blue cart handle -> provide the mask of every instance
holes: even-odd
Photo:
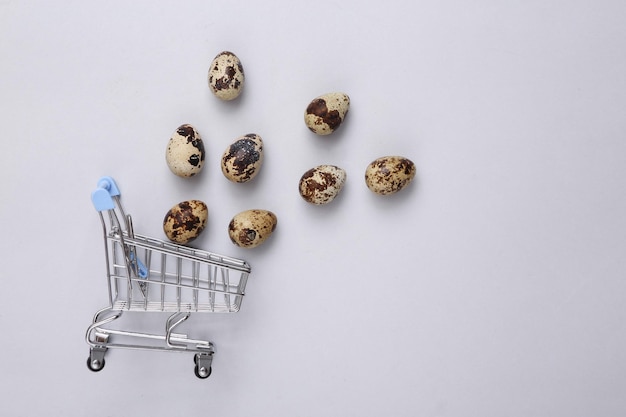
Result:
[[[120,194],[119,190],[114,180],[111,177],[105,176],[98,180],[98,188],[92,192],[91,198],[95,208],[99,212],[107,210],[112,210],[116,207],[112,197],[119,196]]]

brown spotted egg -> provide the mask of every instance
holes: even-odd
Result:
[[[229,236],[232,242],[236,245],[243,248],[253,248],[258,246],[264,242],[274,231],[277,225],[277,218],[275,214],[270,211],[257,209],[253,209],[239,213],[233,217],[229,224],[228,229]]]
[[[221,161],[221,168],[225,177],[231,181],[239,183],[243,183],[251,180],[259,173],[263,160],[263,142],[261,137],[253,132],[237,139],[224,151]]]
[[[341,190],[346,180],[346,173],[343,169],[333,165],[320,165],[305,172],[302,176],[299,183],[299,191],[304,200],[315,205],[321,205],[326,204],[334,200]]]
[[[214,58],[209,69],[208,76],[208,84],[210,89],[215,96],[222,100],[229,101],[238,97],[242,90],[245,78],[243,67],[239,58],[234,53],[227,51],[223,51]]]
[[[409,159],[399,156],[385,156],[372,161],[367,167],[365,173],[365,181],[368,188],[375,193],[381,195],[386,195],[395,193],[403,189],[412,181],[416,174],[416,168],[414,163]]]
[[[166,162],[171,171],[178,176],[183,177],[190,177],[199,173],[202,169],[205,158],[205,151],[203,142],[197,130],[192,126],[188,124],[183,124],[172,134],[168,142],[166,150]]]
[[[163,224],[163,229],[168,239],[176,243],[185,244],[190,242],[197,238],[205,228],[208,217],[208,209],[205,203],[199,200],[187,200],[179,203],[171,208],[164,217]]]
[[[318,97],[312,100],[307,107],[304,114],[304,120],[307,127],[313,132],[319,135],[328,135],[336,131],[343,122],[349,110],[350,103],[350,99],[347,94],[339,92],[333,92]]]

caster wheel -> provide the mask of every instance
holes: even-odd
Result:
[[[210,366],[209,368],[196,366],[194,370],[196,376],[201,379],[205,379],[209,377],[210,376],[212,372],[212,368]]]
[[[105,361],[104,359],[100,360],[94,359],[93,361],[91,357],[87,357],[87,365],[88,369],[94,372],[98,372],[102,370],[103,369],[105,365]]]
[[[196,376],[201,379],[206,379],[212,374],[211,359],[213,359],[209,356],[207,361],[207,356],[203,355],[194,355],[194,362],[195,366],[194,371]]]

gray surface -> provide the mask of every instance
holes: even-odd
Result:
[[[0,410],[3,415],[94,416],[124,415],[305,416],[617,416],[626,413],[625,242],[626,100],[626,4],[621,1],[435,2],[243,2],[0,2],[0,126],[4,148],[0,155],[3,182],[0,214],[3,219],[0,370],[2,377]],[[195,379],[190,355],[110,351],[104,371],[94,375],[84,366],[88,350],[83,338],[93,313],[107,302],[100,225],[88,197],[98,176],[115,176],[139,233],[162,238],[161,221],[168,208],[184,198],[202,198],[210,208],[209,228],[197,242],[198,247],[247,259],[254,268],[240,314],[194,317],[188,328],[212,339],[217,347],[213,376],[204,382]],[[193,123],[206,140],[208,164],[200,177],[187,182],[170,174],[163,158],[168,135],[181,123]],[[249,132],[260,133],[266,144],[265,166],[253,183],[238,186],[223,179],[218,160],[229,141]],[[407,191],[386,200],[367,191],[362,176],[369,161],[386,154],[403,154],[417,163],[418,179]],[[350,94],[353,104],[345,126],[331,138],[316,138],[305,129],[301,116],[310,98],[336,89]],[[233,214],[248,208],[269,208],[280,218],[276,234],[258,250],[240,250],[229,242],[225,227]],[[327,207],[310,207],[297,195],[297,180],[305,170],[323,162],[345,167],[349,180],[339,198]],[[209,93],[205,77],[212,57],[227,48],[241,57],[248,77],[245,91],[237,103],[221,103]],[[142,314],[129,320],[160,330],[161,322]]]

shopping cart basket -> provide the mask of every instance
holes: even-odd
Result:
[[[244,261],[143,236],[134,233],[131,216],[125,213],[120,202],[120,192],[114,180],[109,177],[102,177],[98,183],[98,187],[92,194],[92,201],[100,217],[104,235],[109,305],[95,313],[92,324],[87,328],[86,339],[91,349],[86,365],[93,371],[101,371],[105,364],[105,354],[108,348],[117,348],[194,353],[195,373],[198,378],[206,378],[211,374],[214,345],[210,341],[193,339],[184,334],[174,333],[175,328],[188,319],[192,313],[233,313],[240,309],[248,276],[251,267]],[[127,311],[141,313],[168,313],[163,333],[158,334],[119,329],[110,325]]]

